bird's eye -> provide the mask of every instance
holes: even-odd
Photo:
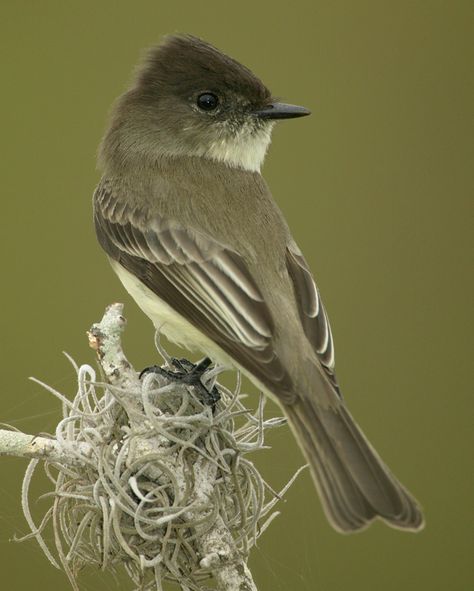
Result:
[[[211,111],[216,109],[219,103],[219,97],[212,93],[202,93],[197,98],[197,106],[202,110],[207,111]]]

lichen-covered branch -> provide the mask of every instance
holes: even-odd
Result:
[[[16,431],[0,429],[0,456],[14,456],[32,459],[34,458],[46,460],[52,463],[59,463],[72,466],[83,465],[81,457],[91,457],[92,453],[92,447],[84,442],[77,445],[71,445],[70,449],[63,445],[58,444],[56,440],[49,438],[31,435]]]
[[[107,309],[101,322],[92,326],[88,334],[91,346],[96,350],[102,375],[100,380],[90,365],[77,366],[70,358],[78,375],[78,391],[72,400],[43,383],[62,403],[63,417],[55,429],[55,438],[35,437],[12,431],[0,430],[0,454],[32,458],[23,483],[22,505],[32,533],[28,537],[35,537],[51,562],[66,572],[74,589],[78,590],[77,576],[82,567],[94,565],[109,572],[124,567],[135,586],[145,591],[161,591],[166,580],[178,583],[184,591],[201,591],[209,589],[205,582],[214,578],[220,591],[257,591],[247,564],[249,551],[277,513],[272,509],[297,475],[277,494],[264,480],[247,455],[264,448],[264,431],[285,424],[281,418],[263,420],[263,397],[256,411],[249,410],[242,402],[239,378],[234,393],[217,384],[220,400],[211,404],[195,386],[182,384],[164,375],[149,373],[141,379],[124,355],[121,343],[125,323],[122,304],[114,304]],[[53,486],[52,503],[37,526],[28,501],[31,481],[41,459]],[[212,367],[201,379],[211,390],[221,369]],[[52,527],[55,543],[54,550],[47,546],[43,532]]]
[[[201,557],[200,566],[211,570],[220,590],[225,591],[248,591],[257,590],[247,566],[245,558],[239,552],[230,533],[219,515],[210,529],[205,521],[202,525],[196,524],[197,548]],[[107,310],[101,322],[93,326],[89,334],[90,345],[97,351],[99,362],[107,379],[113,384],[126,391],[133,391],[139,385],[137,375],[123,353],[120,336],[125,324],[125,320],[122,314],[124,307],[120,304],[112,304]],[[218,465],[201,456],[193,467],[194,490],[192,495],[196,504],[208,505],[212,498],[213,486],[217,476]],[[148,440],[141,450],[143,454],[156,452],[162,443],[168,448],[168,442],[165,437],[165,441]],[[185,464],[173,461],[172,469],[178,479],[185,479]],[[121,401],[127,407],[132,406],[128,414],[133,422],[133,406],[137,403],[137,398]],[[197,522],[201,521],[203,516],[199,514],[199,510],[189,510],[187,517]],[[152,478],[158,476],[151,466],[147,474]],[[137,418],[141,418],[141,413],[137,413]]]

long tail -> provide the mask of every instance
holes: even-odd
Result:
[[[336,530],[347,533],[363,529],[376,518],[380,518],[392,527],[414,531],[422,529],[424,522],[422,512],[417,502],[395,477],[391,473],[366,438],[342,403],[335,408],[323,408],[315,401],[305,397],[295,404],[284,408],[291,426],[309,462],[313,478],[328,519]]]

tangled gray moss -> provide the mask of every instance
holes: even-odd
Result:
[[[208,589],[204,581],[210,578],[220,560],[231,561],[237,557],[206,552],[205,535],[230,535],[236,552],[245,561],[250,550],[275,516],[274,506],[296,476],[277,494],[264,480],[248,457],[249,453],[264,449],[264,431],[284,424],[283,418],[264,419],[264,398],[260,397],[257,410],[248,410],[240,391],[240,377],[233,392],[218,384],[220,399],[214,409],[202,402],[192,387],[180,385],[150,373],[126,389],[98,380],[94,369],[86,364],[78,368],[71,359],[78,375],[78,391],[72,401],[46,385],[42,384],[62,401],[63,418],[57,426],[54,437],[72,458],[68,465],[44,463],[53,490],[47,495],[52,502],[38,526],[33,521],[28,502],[30,483],[39,460],[32,460],[26,472],[23,488],[23,509],[32,532],[28,537],[35,537],[52,563],[66,572],[74,589],[78,590],[77,575],[85,565],[111,571],[124,567],[137,590],[160,590],[164,581],[175,581],[184,590]],[[51,524],[54,532],[55,548],[48,548],[43,533]],[[211,387],[221,370],[215,367],[205,374],[203,381]]]

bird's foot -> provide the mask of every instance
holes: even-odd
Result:
[[[202,376],[207,370],[212,363],[210,359],[206,357],[199,363],[195,364],[186,359],[171,358],[171,362],[177,371],[168,370],[156,365],[144,368],[139,375],[140,380],[146,373],[157,373],[172,381],[191,386],[193,386],[203,404],[210,406],[214,409],[216,404],[220,399],[220,395],[215,385],[210,391],[205,387],[201,380]]]

